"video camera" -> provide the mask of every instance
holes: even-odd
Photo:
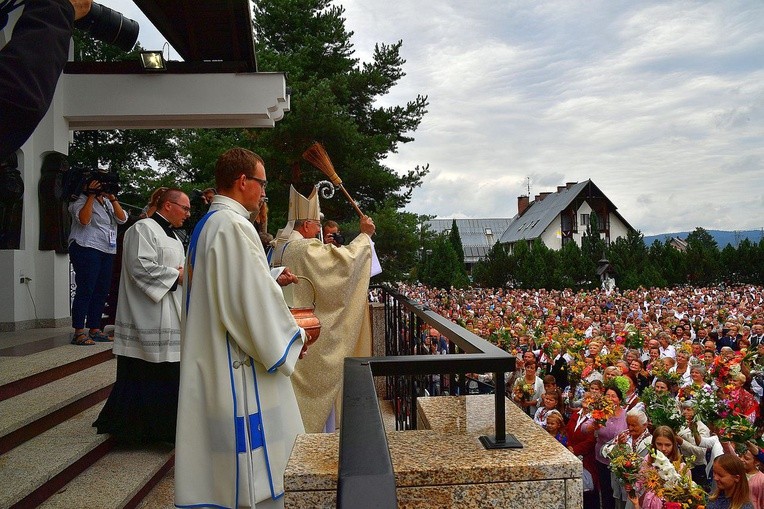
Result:
[[[102,193],[115,195],[118,194],[121,188],[118,174],[115,172],[110,172],[106,170],[99,170],[87,169],[80,167],[70,167],[64,175],[62,183],[63,191],[62,195],[69,201],[75,200],[82,194],[98,194]],[[88,190],[90,185],[93,181],[100,183],[100,189],[94,190]]]
[[[85,194],[98,194],[102,193],[116,195],[120,192],[121,188],[118,174],[104,170],[92,170],[87,172],[83,173],[83,185]],[[96,182],[100,184],[100,189],[91,190],[89,188],[92,182]]]

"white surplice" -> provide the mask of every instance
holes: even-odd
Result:
[[[181,309],[182,287],[178,286],[175,291],[171,291],[178,277],[178,269],[184,262],[184,248],[180,241],[167,235],[162,227],[154,219],[148,218],[136,222],[124,235],[122,263],[116,318],[113,350],[114,354],[136,358],[155,363],[180,361]]]
[[[217,195],[204,222],[193,235],[186,265],[187,291],[184,296],[183,340],[175,465],[175,506],[249,507],[262,500],[279,499],[284,493],[283,475],[296,435],[304,431],[289,377],[293,371],[304,341],[304,331],[298,327],[284,301],[280,288],[271,276],[259,236],[248,219],[250,212],[229,197]]]

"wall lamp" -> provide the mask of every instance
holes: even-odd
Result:
[[[140,59],[143,70],[148,71],[166,71],[167,67],[166,62],[163,55],[163,51],[151,50],[153,51],[140,51]]]

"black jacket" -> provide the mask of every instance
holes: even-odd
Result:
[[[23,5],[23,11],[14,28],[10,40],[0,51],[0,159],[3,159],[20,148],[27,140],[49,109],[58,80],[66,62],[74,18],[74,8],[68,0],[27,0]],[[0,29],[7,23],[7,11],[0,14]]]

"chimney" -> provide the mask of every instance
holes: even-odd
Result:
[[[518,196],[517,199],[518,212],[518,216],[520,216],[526,211],[529,206],[529,197],[524,195],[525,196]]]
[[[578,184],[576,183],[578,182],[566,182],[566,188],[568,188],[568,189],[574,185]]]
[[[541,193],[540,194],[540,198],[543,202],[543,198],[544,199],[551,194],[553,193],[551,192],[543,192]]]
[[[568,186],[557,186],[557,191],[558,193],[568,188],[566,187]]]
[[[541,198],[539,194],[536,194],[534,198],[534,202],[540,202],[542,198]]]

